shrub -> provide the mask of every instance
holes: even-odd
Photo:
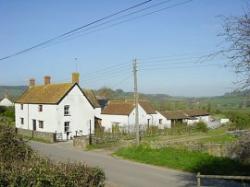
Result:
[[[232,123],[232,126],[236,128],[237,129],[243,129],[250,128],[250,114],[245,112],[228,112],[227,115]]]
[[[237,144],[233,147],[232,152],[232,153],[235,157],[241,161],[241,162],[250,164],[250,134],[245,134],[247,135],[242,136]]]
[[[16,136],[15,129],[9,126],[5,125],[0,125],[0,186],[29,186],[44,187],[42,186],[51,187],[62,187],[71,187],[86,186],[90,187],[95,186],[104,186],[105,176],[104,172],[97,168],[91,168],[82,163],[56,163],[44,158],[39,157],[37,154],[32,151],[30,147],[26,145],[24,141]]]
[[[199,121],[201,122],[197,122],[195,125],[196,130],[202,132],[206,132],[204,133],[208,132],[208,128],[206,124],[206,123]]]

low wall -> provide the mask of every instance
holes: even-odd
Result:
[[[232,157],[231,151],[233,147],[234,147],[236,143],[217,144],[213,143],[201,143],[189,142],[183,143],[185,142],[178,143],[174,142],[176,143],[156,143],[158,144],[153,143],[152,142],[151,147],[156,148],[170,147],[186,149],[190,151],[198,151],[207,153],[214,156],[223,157]]]
[[[73,142],[73,146],[80,149],[84,149],[88,146],[86,145],[89,145],[89,140],[88,136],[81,136],[79,137],[74,137]]]
[[[43,141],[45,142],[52,143],[56,141],[56,134],[54,133],[42,132],[29,130],[25,129],[17,128],[16,129],[17,134],[19,134],[26,137],[33,138],[35,140]]]

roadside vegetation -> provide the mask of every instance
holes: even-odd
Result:
[[[133,146],[120,149],[113,154],[123,158],[132,160],[140,162],[154,165],[167,167],[195,173],[200,172],[203,174],[212,174],[235,175],[250,175],[250,165],[244,164],[239,161],[234,160],[227,158],[211,156],[206,153],[197,152],[193,151],[188,151],[183,149],[179,149],[168,147],[156,149],[150,147],[145,145],[138,146],[140,147]]]
[[[15,129],[8,125],[0,124],[0,186],[32,186],[41,187],[45,186],[48,187],[52,186],[61,187],[87,186],[89,187],[100,186],[104,186],[105,176],[103,171],[97,168],[91,168],[82,163],[56,163],[48,159],[39,156],[19,137],[15,134]]]

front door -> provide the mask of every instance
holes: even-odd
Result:
[[[32,120],[33,127],[33,131],[36,131],[36,120]]]

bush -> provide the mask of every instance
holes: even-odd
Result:
[[[232,123],[232,126],[237,129],[243,129],[250,128],[250,114],[245,112],[228,112],[227,115]]]
[[[206,124],[207,123],[201,122],[199,122],[195,124],[195,127],[197,131],[202,132],[206,132],[204,133],[208,132],[208,128]]]
[[[245,134],[247,135],[242,136],[239,141],[234,147],[232,150],[232,154],[238,159],[242,162],[245,163],[250,164],[250,134]]]
[[[0,186],[29,186],[44,187],[42,186],[51,187],[53,186],[58,187],[90,186],[88,187],[97,186],[104,186],[105,176],[103,171],[97,168],[91,168],[82,163],[56,163],[44,158],[39,157],[37,154],[32,151],[30,147],[26,145],[24,141],[16,136],[15,129],[9,126],[5,125],[0,125]]]

